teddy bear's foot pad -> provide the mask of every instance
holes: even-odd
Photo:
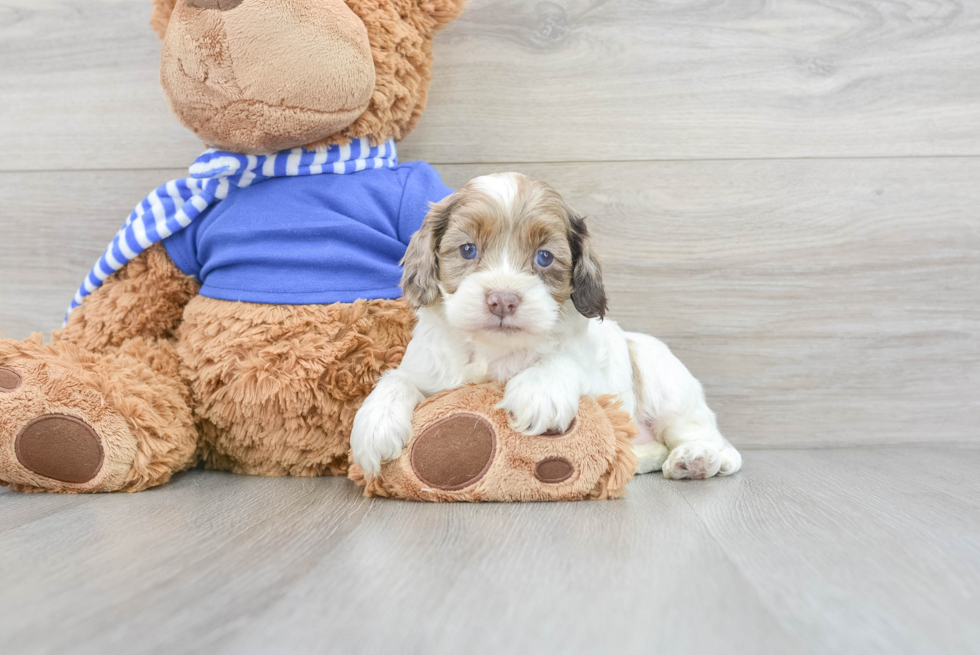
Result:
[[[92,481],[101,470],[104,459],[104,451],[100,437],[88,423],[76,417],[58,414],[46,414],[33,419],[20,431],[15,440],[15,452],[17,460],[27,469],[41,476],[62,482],[81,484]]]

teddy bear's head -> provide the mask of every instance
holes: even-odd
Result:
[[[313,147],[346,142],[353,138],[401,139],[412,130],[424,109],[431,73],[431,46],[434,33],[458,15],[465,0],[155,0],[151,23],[163,39],[161,81],[170,109],[182,123],[212,147],[245,154],[262,154],[299,146]]]

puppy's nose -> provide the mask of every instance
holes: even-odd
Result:
[[[492,313],[501,318],[513,315],[516,311],[522,299],[516,293],[503,291],[493,291],[487,295],[487,303]]]

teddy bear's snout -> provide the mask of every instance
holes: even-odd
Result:
[[[173,112],[208,144],[239,153],[259,154],[303,145],[332,135],[350,125],[367,109],[375,86],[375,69],[366,25],[342,0],[282,0],[273,3],[262,0],[186,0],[176,6],[164,39],[161,79]]]

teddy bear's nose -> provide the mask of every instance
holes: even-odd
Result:
[[[190,7],[212,10],[225,11],[230,10],[235,8],[243,2],[243,0],[185,0],[185,4]]]

